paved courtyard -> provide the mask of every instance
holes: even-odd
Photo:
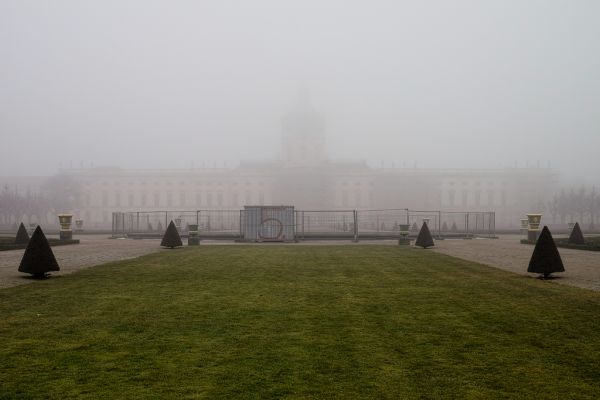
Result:
[[[435,251],[467,260],[473,261],[523,275],[533,275],[526,272],[534,247],[530,245],[521,244],[519,240],[524,237],[517,235],[500,235],[499,239],[449,240],[436,241]],[[555,275],[561,278],[553,281],[563,284],[600,291],[600,252],[558,248],[566,271]]]
[[[113,261],[128,259],[157,251],[161,251],[159,239],[136,240],[118,239],[110,239],[107,234],[102,235],[82,235],[78,237],[80,244],[76,245],[57,246],[52,248],[61,270],[55,274],[67,274],[85,268]],[[18,266],[25,250],[0,251],[0,288],[8,287],[33,282],[33,280],[28,278],[29,274],[24,274],[17,271]]]
[[[85,268],[109,262],[133,258],[150,253],[164,250],[159,247],[160,239],[135,240],[129,239],[111,239],[104,235],[85,235],[80,237],[81,243],[76,245],[52,247],[61,268],[60,274],[67,274]],[[436,241],[435,251],[468,260],[477,262],[519,274],[528,275],[526,269],[533,250],[533,246],[520,244],[518,235],[501,235],[499,239],[447,240]],[[567,249],[559,249],[566,270],[555,282],[600,291],[600,252],[595,252]],[[0,288],[9,287],[32,282],[28,275],[17,272],[17,268],[25,250],[0,251]],[[302,245],[358,245],[349,241],[316,241],[298,243]],[[203,245],[236,245],[233,241],[208,241],[202,241]],[[395,241],[364,241],[357,244],[396,245]],[[278,244],[262,244],[268,246]]]

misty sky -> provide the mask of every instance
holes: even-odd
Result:
[[[590,182],[600,182],[600,1],[324,1],[59,1],[0,0],[0,175],[34,175],[55,173],[62,159],[64,164],[120,165],[124,167],[187,168],[192,161],[235,165],[238,161],[280,158],[281,115],[293,106],[300,85],[308,86],[314,106],[326,116],[329,154],[335,159],[367,159],[372,165],[389,164],[430,167],[499,167],[549,162],[567,178],[581,174]]]

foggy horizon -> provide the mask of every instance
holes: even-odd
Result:
[[[383,160],[386,167],[454,168],[534,167],[551,167],[566,182],[598,183],[600,136],[600,56],[594,43],[600,35],[600,3],[589,1],[476,2],[472,1],[412,3],[305,2],[295,4],[272,1],[203,3],[138,1],[85,3],[73,1],[35,2],[7,1],[0,3],[0,127],[4,151],[0,161],[0,176],[53,175],[62,167],[114,166],[125,168],[183,168],[218,165],[232,167],[240,162],[281,159],[282,116],[294,107],[299,86],[309,87],[312,106],[324,116],[328,155],[332,160],[359,159],[377,168]]]

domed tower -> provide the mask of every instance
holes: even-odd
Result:
[[[324,117],[313,109],[309,103],[308,98],[308,93],[306,89],[300,89],[297,103],[294,109],[283,117],[282,138],[283,152],[284,160],[287,166],[298,167],[316,166],[321,164],[327,160],[325,148]]]

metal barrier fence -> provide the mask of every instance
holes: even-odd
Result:
[[[152,237],[160,236],[172,220],[183,235],[187,234],[189,224],[197,224],[200,238],[250,240],[270,238],[274,230],[284,229],[287,233],[284,240],[335,239],[365,240],[372,239],[390,239],[399,238],[399,224],[409,224],[411,235],[415,237],[425,220],[433,236],[440,238],[452,238],[495,237],[495,212],[451,212],[435,210],[386,209],[382,210],[293,210],[293,218],[286,218],[285,222],[275,221],[268,212],[263,213],[262,221],[255,222],[256,215],[252,216],[252,226],[257,226],[257,236],[248,236],[249,210],[205,210],[113,212],[112,229],[113,236]]]

